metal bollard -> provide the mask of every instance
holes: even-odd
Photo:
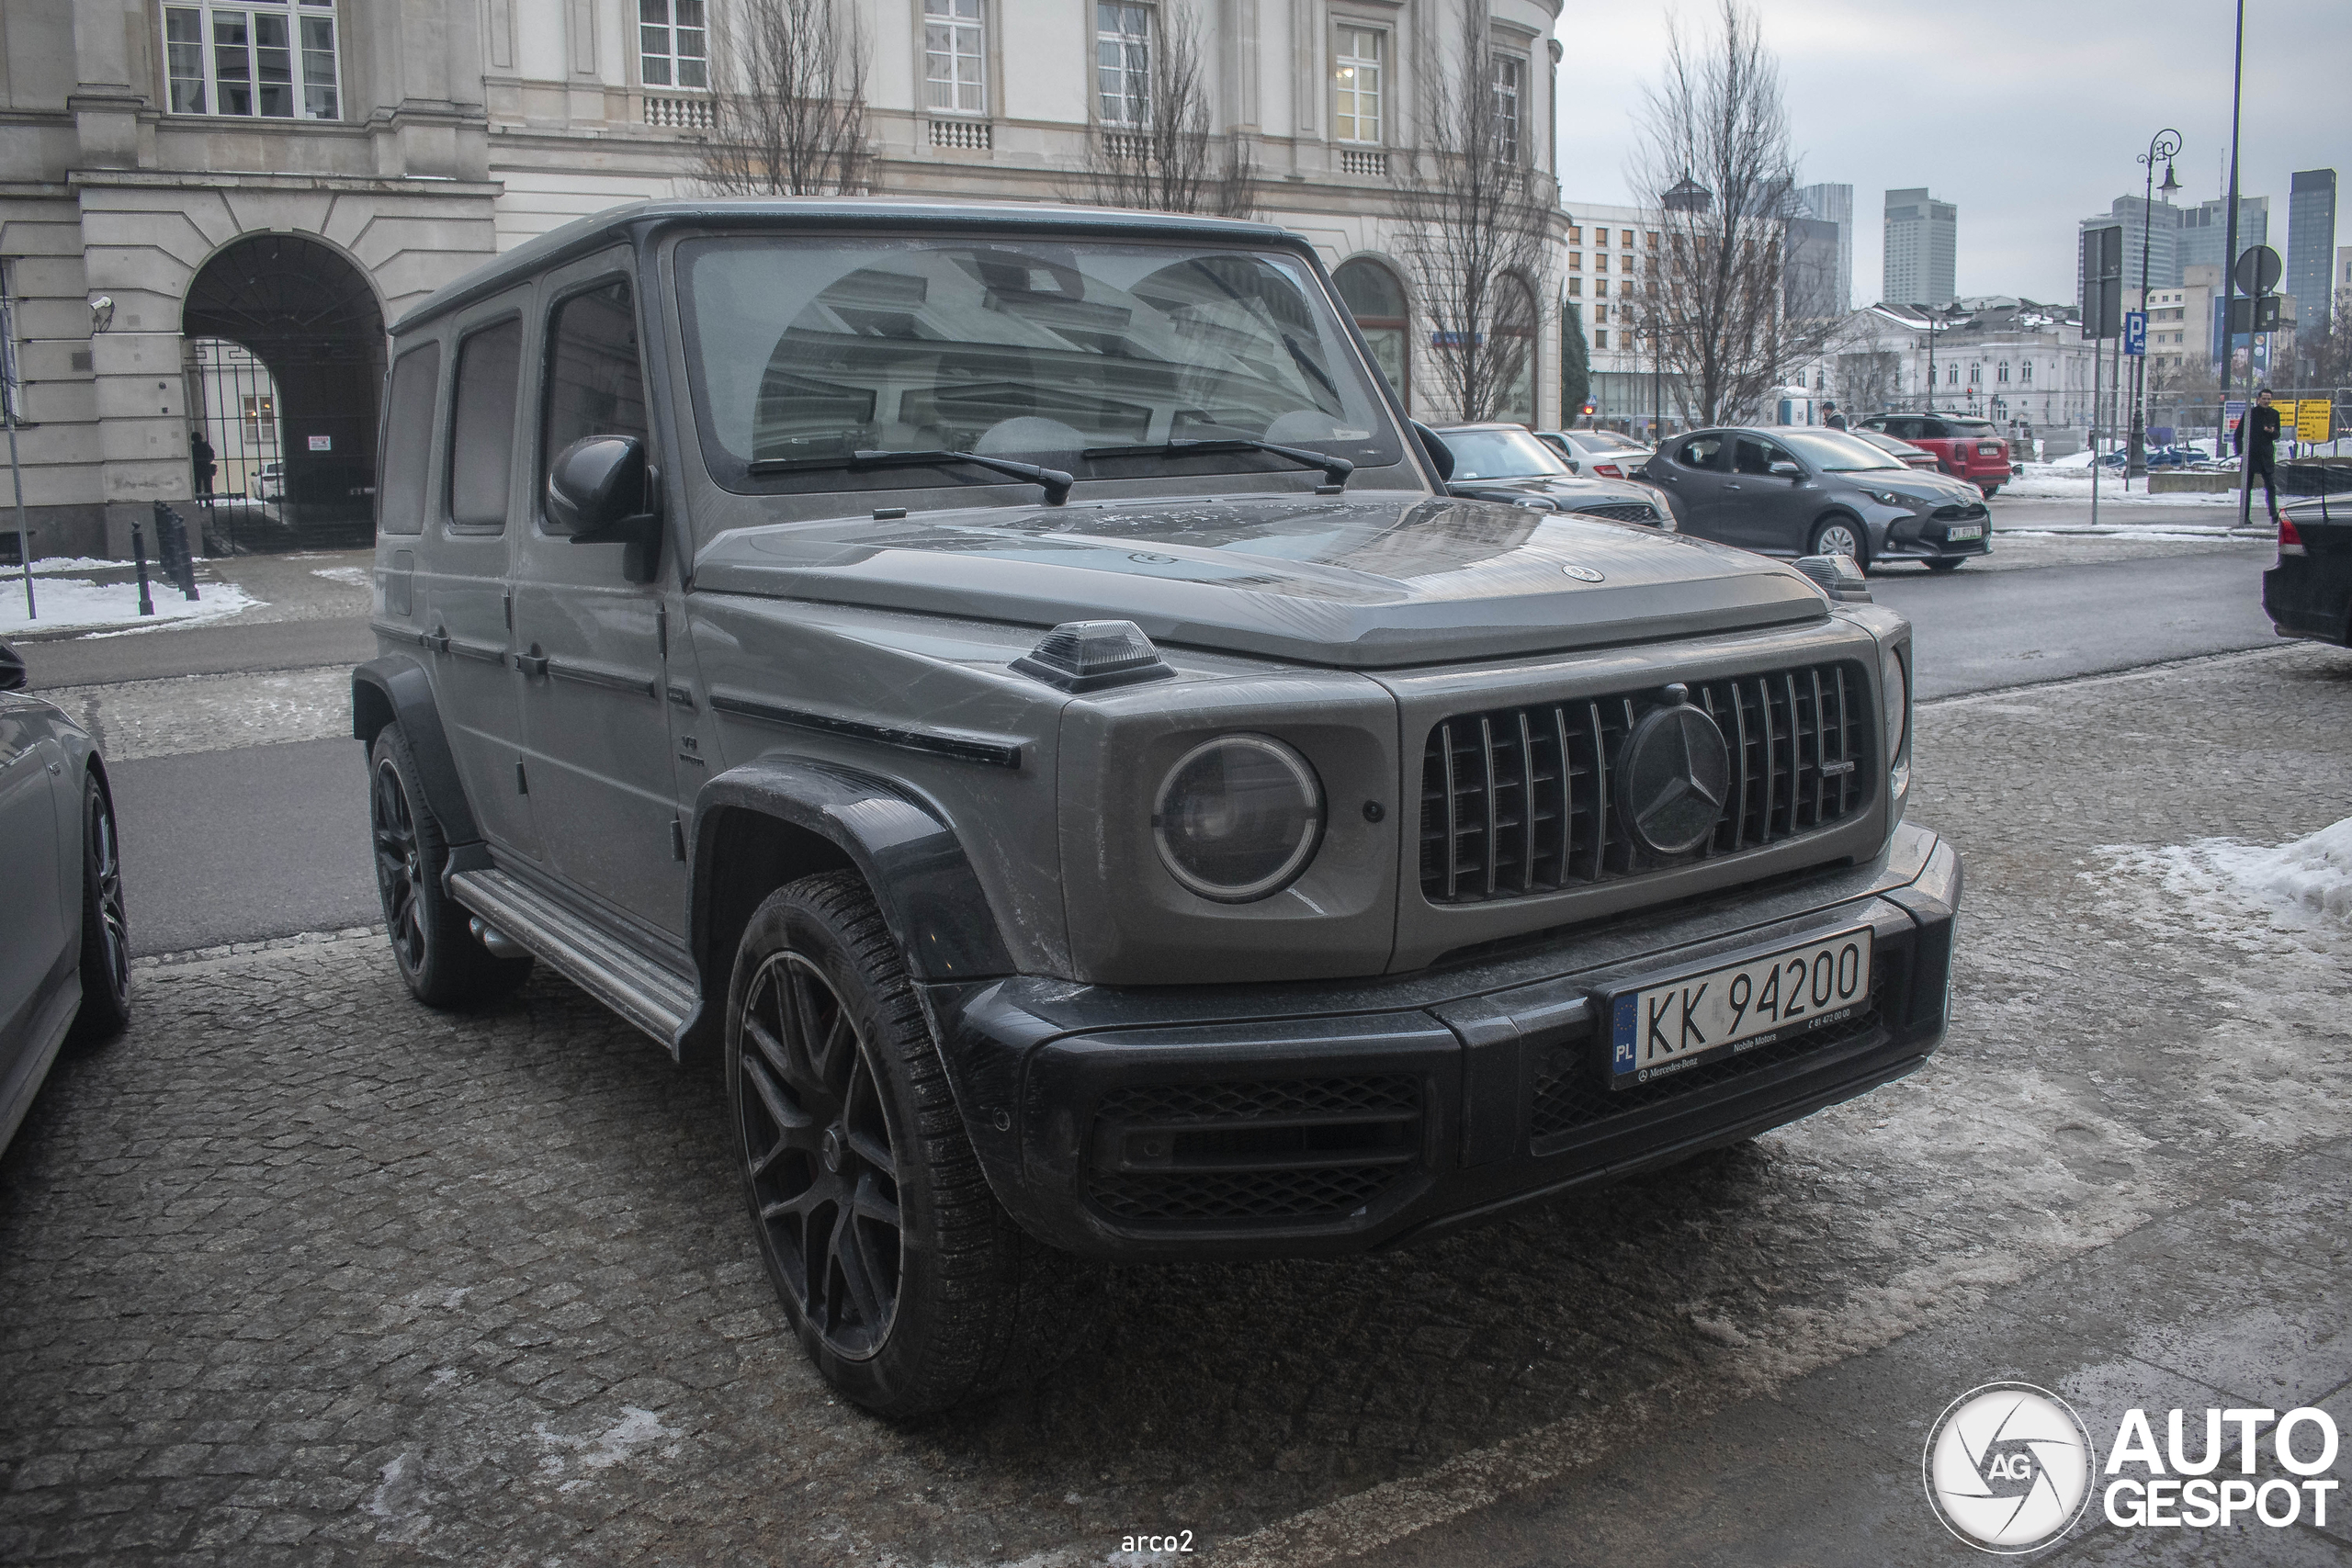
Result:
[[[134,552],[139,592],[139,614],[143,616],[153,616],[155,613],[151,596],[142,530],[135,522],[132,525]]]
[[[160,501],[153,503],[158,536],[158,554],[165,571],[182,590],[187,599],[196,602],[199,597],[195,581],[193,563],[186,524],[174,510]]]

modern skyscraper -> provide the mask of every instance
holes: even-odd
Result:
[[[2122,225],[2124,239],[2122,278],[2127,288],[2136,291],[2141,284],[2143,206],[2146,209],[2147,282],[2150,289],[2177,288],[2181,283],[2177,239],[2184,210],[2160,199],[2150,203],[2143,197],[2127,195],[2114,199],[2109,214],[2083,220],[2082,229]]]
[[[2215,198],[2180,210],[2180,224],[2176,240],[2177,265],[2184,269],[2192,265],[2225,264],[2228,214],[2227,198]],[[2237,241],[2241,255],[2245,251],[2267,243],[2267,197],[2241,197]]]
[[[2332,310],[2329,269],[2334,252],[2336,217],[2336,174],[2333,168],[2295,172],[2290,178],[2288,246],[2285,257],[2284,290],[2297,300],[2299,342],[2314,343],[2328,333]]]
[[[1797,319],[1821,319],[1846,314],[1846,296],[1836,287],[1842,225],[1813,218],[1798,217],[1789,220],[1785,273],[1785,309]]]
[[[1852,308],[1853,260],[1853,186],[1824,183],[1802,187],[1796,194],[1804,209],[1799,216],[1838,226],[1836,265],[1829,294],[1830,313],[1842,314]]]
[[[1925,187],[1885,192],[1883,299],[1886,303],[1945,306],[1956,299],[1957,208],[1954,204],[1933,200]]]

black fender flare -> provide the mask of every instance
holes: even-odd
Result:
[[[387,655],[354,667],[352,681],[353,734],[368,748],[386,721],[398,721],[417,765],[425,799],[450,846],[478,843],[481,839],[440,719],[429,673],[415,659],[401,655]]]
[[[705,966],[705,998],[725,995],[728,954],[713,952],[718,904],[720,836],[708,830],[718,814],[738,810],[782,823],[829,843],[865,878],[896,939],[910,977],[917,982],[966,982],[1015,973],[990,905],[956,834],[942,813],[884,778],[836,764],[786,755],[754,759],[709,779],[695,796],[689,899],[689,940],[698,963]]]

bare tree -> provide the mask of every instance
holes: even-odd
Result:
[[[1646,285],[1657,295],[1661,351],[1678,381],[1685,416],[1699,425],[1728,423],[1761,406],[1792,371],[1813,361],[1839,325],[1838,319],[1798,319],[1787,308],[1790,231],[1796,176],[1777,61],[1764,47],[1758,17],[1737,0],[1721,0],[1720,36],[1693,39],[1678,22],[1670,26],[1663,79],[1647,91],[1629,178],[1645,205],[1658,210],[1666,239]]]
[[[2333,296],[2326,333],[2315,334],[2308,351],[2310,358],[2309,384],[2313,389],[2352,387],[2352,288],[2337,290]]]
[[[1210,90],[1195,14],[1182,0],[1167,0],[1155,16],[1137,7],[1146,28],[1129,47],[1146,54],[1143,70],[1125,72],[1117,103],[1103,105],[1106,112],[1090,150],[1082,196],[1099,205],[1139,209],[1240,217],[1251,213],[1255,199],[1255,165],[1241,137],[1213,135]]]
[[[1554,191],[1528,156],[1517,100],[1500,90],[1486,5],[1471,0],[1463,5],[1464,27],[1453,58],[1431,76],[1424,94],[1418,154],[1399,161],[1394,175],[1395,202],[1415,301],[1431,332],[1439,377],[1459,417],[1467,423],[1492,419],[1529,373],[1541,322],[1538,300],[1548,295]]]
[[[718,192],[741,195],[839,195],[867,189],[872,167],[865,124],[868,46],[854,0],[729,0],[714,7],[712,50],[716,123],[702,157],[702,178]]]

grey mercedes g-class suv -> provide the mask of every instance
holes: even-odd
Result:
[[[394,326],[382,434],[373,660],[354,671],[354,724],[369,759],[374,856],[399,971],[426,1005],[479,1003],[548,963],[681,1057],[723,1061],[746,1201],[782,1303],[823,1373],[848,1397],[891,1416],[935,1409],[1023,1377],[1065,1341],[1093,1261],[1331,1255],[1386,1246],[1662,1167],[1849,1099],[1919,1066],[1943,1036],[1961,870],[1952,849],[1906,822],[1909,627],[1828,560],[1789,565],[1631,523],[1448,496],[1444,446],[1407,418],[1306,241],[1256,224],[1058,208],[783,199],[631,205],[525,243],[434,296]]]

